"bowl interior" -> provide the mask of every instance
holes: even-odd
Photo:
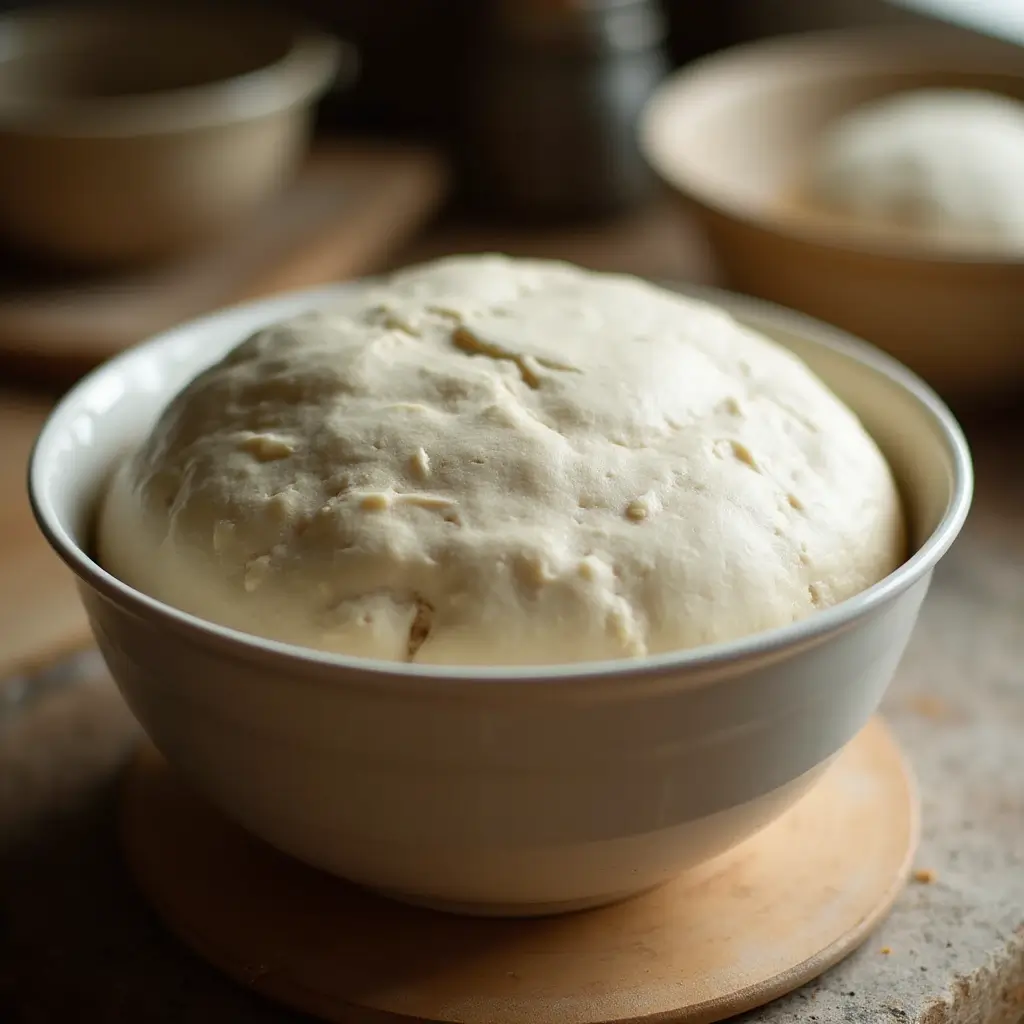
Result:
[[[42,16],[9,16],[0,20],[0,94],[9,102],[95,101],[142,96],[153,93],[195,88],[258,71],[287,57],[298,35],[281,20],[268,17],[233,18],[211,14],[183,17],[157,11],[77,12],[68,11]]]
[[[356,286],[343,285],[291,294],[223,312],[169,332],[114,359],[88,376],[66,397],[43,430],[33,457],[30,483],[36,508],[59,548],[89,555],[94,512],[109,472],[120,456],[140,443],[169,399],[199,372],[262,325],[314,308],[343,303]],[[713,302],[731,311],[738,319],[763,332],[797,353],[861,418],[890,461],[905,497],[915,552],[945,523],[965,513],[970,491],[970,467],[960,432],[937,398],[908,371],[876,351],[797,314],[715,290],[679,286],[679,290]]]
[[[984,89],[1024,100],[1024,59],[1018,50],[994,41],[976,40],[944,31],[915,29],[811,34],[742,46],[699,62],[671,77],[654,96],[645,114],[641,134],[648,157],[662,178],[689,196],[730,215],[778,223],[798,214],[792,199],[797,195],[809,157],[824,127],[852,109],[888,94],[925,87]]]

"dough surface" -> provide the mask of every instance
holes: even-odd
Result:
[[[899,93],[855,109],[832,125],[824,134],[813,161],[809,187],[815,201],[870,225],[907,229],[938,242],[1024,247],[1024,102],[980,90],[923,89]]]
[[[377,658],[448,664],[546,664],[637,656],[735,638],[804,618],[868,587],[898,566],[905,553],[900,500],[886,461],[853,414],[795,357],[715,308],[624,276],[599,275],[560,263],[482,256],[448,258],[355,290],[333,307],[261,330],[187,387],[166,409],[145,445],[117,468],[101,512],[98,537],[100,562],[129,585],[209,621],[308,647]]]

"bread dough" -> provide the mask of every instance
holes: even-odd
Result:
[[[900,93],[858,108],[837,121],[823,136],[812,167],[811,190],[817,202],[871,225],[909,229],[924,237],[956,244],[990,244],[1016,248],[1024,245],[1024,104],[1008,97],[982,91],[929,89]]]
[[[885,460],[858,421],[796,357],[712,307],[628,277],[595,274],[564,264],[488,256],[451,258],[401,272],[382,283],[355,289],[336,306],[261,330],[193,382],[170,405],[141,449],[118,468],[101,513],[98,554],[106,568],[137,589],[210,621],[299,645],[360,656],[450,664],[543,664],[637,656],[735,638],[798,620],[861,591],[896,568],[905,551],[898,493]]]

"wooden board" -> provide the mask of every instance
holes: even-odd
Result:
[[[0,361],[64,376],[74,375],[141,339],[210,310],[282,290],[311,286],[375,270],[435,212],[444,196],[447,176],[442,160],[429,151],[396,145],[320,143],[293,184],[240,230],[215,247],[180,262],[140,272],[92,279],[49,278],[9,266],[0,268]]]
[[[0,681],[55,660],[62,654],[89,643],[90,635],[71,573],[53,553],[35,525],[28,502],[26,484],[27,457],[49,407],[45,402],[0,392]]]
[[[393,265],[429,260],[453,252],[503,252],[511,255],[567,260],[595,270],[621,272],[657,279],[672,279],[707,284],[721,283],[706,236],[676,197],[664,195],[626,215],[580,225],[539,228],[505,223],[446,223],[415,238],[394,256]]]
[[[721,859],[644,896],[597,911],[529,920],[465,918],[407,907],[364,892],[291,860],[250,838],[184,789],[166,764],[148,747],[129,776],[122,805],[122,837],[129,863],[144,892],[171,929],[208,960],[251,989],[331,1022],[436,1020],[466,1024],[582,1024],[605,1022],[708,1024],[767,1002],[811,980],[858,946],[888,911],[908,874],[918,837],[917,796],[898,748],[885,726],[876,719],[855,739],[812,791],[773,825]]]

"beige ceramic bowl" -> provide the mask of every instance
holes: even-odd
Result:
[[[23,249],[62,261],[99,266],[153,261],[191,249],[229,228],[279,188],[295,168],[306,147],[313,103],[328,87],[342,66],[350,75],[353,58],[334,41],[269,15],[163,11],[140,5],[133,9],[8,14],[0,19],[0,234]]]
[[[941,29],[904,28],[806,34],[741,46],[697,62],[668,79],[650,101],[641,124],[642,146],[655,169],[688,203],[704,225],[730,285],[834,323],[888,350],[949,396],[972,397],[1024,381],[1024,252],[957,251],[893,235],[887,237],[824,217],[798,196],[812,148],[823,127],[855,106],[893,92],[925,86],[984,88],[1024,98],[1024,51]]]
[[[602,904],[651,887],[730,848],[762,827],[803,794],[876,709],[908,641],[935,566],[959,532],[971,501],[972,471],[966,443],[950,413],[921,382],[886,357],[811,320],[722,293],[706,295],[801,355],[860,415],[887,454],[903,488],[913,532],[913,554],[901,568],[866,592],[806,621],[734,642],[645,659],[539,668],[409,666],[312,652],[212,625],[136,592],[103,570],[89,555],[97,499],[117,457],[147,434],[161,408],[196,373],[263,324],[331,302],[345,285],[246,305],[183,326],[127,352],[90,374],[61,401],[41,433],[30,466],[30,496],[43,533],[74,572],[99,646],[121,690],[151,738],[182,775],[237,822],[281,849],[322,869],[405,899],[478,913],[532,914]]]

